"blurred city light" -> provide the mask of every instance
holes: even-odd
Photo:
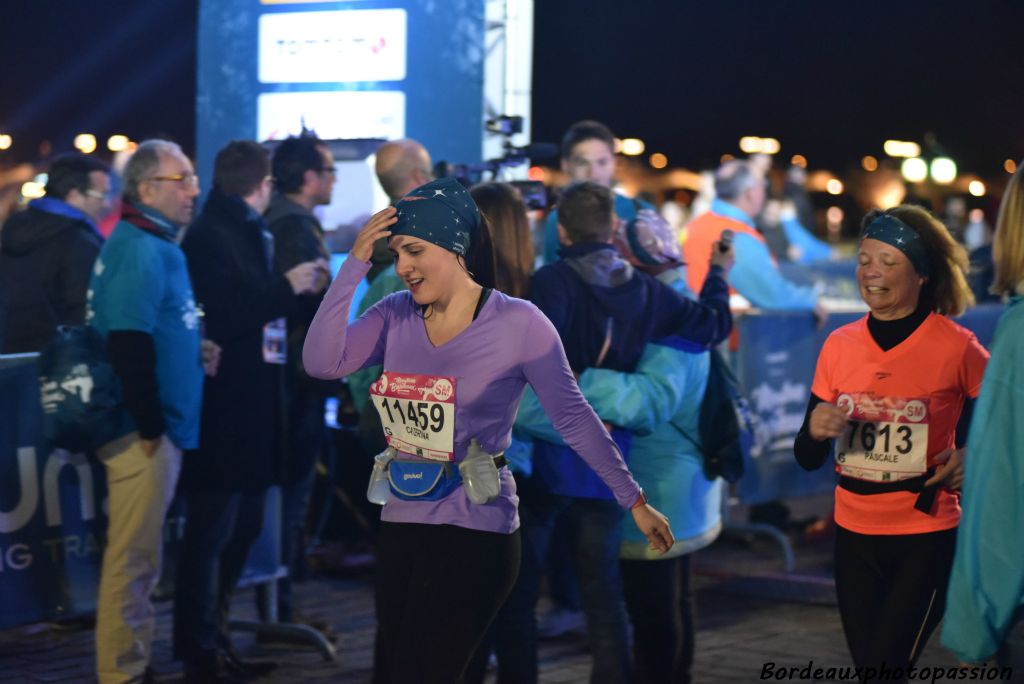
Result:
[[[932,160],[930,167],[930,173],[932,178],[936,183],[943,184],[950,184],[957,178],[957,167],[954,161],[947,157],[938,157]]]
[[[634,138],[627,138],[622,140],[622,146],[621,150],[622,154],[629,156],[640,156],[645,150],[645,145],[642,140]]]
[[[723,163],[734,160],[735,158],[734,156],[728,153],[724,154],[720,157],[720,162]]]
[[[862,167],[865,171],[872,172],[878,169],[878,161],[874,156],[868,155],[863,157],[861,161]]]
[[[96,150],[97,144],[96,138],[93,134],[85,133],[76,135],[73,144],[76,149],[85,154],[89,154]]]
[[[832,178],[827,181],[826,186],[826,191],[830,194],[835,195],[840,195],[843,191],[844,187],[841,181],[835,178]]]
[[[531,166],[528,171],[528,176],[529,180],[535,181],[539,181],[544,182],[547,176],[547,173],[543,167],[537,166]]]
[[[622,153],[622,139],[616,137],[614,140],[614,154],[618,154]]]
[[[26,199],[38,199],[45,196],[45,183],[38,182],[37,180],[24,182],[21,187],[21,194]]]
[[[901,166],[901,173],[906,181],[915,183],[923,181],[928,177],[928,165],[924,160],[918,157],[912,157],[904,160]]]
[[[969,192],[972,196],[979,197],[983,197],[986,193],[986,187],[984,183],[980,181],[975,180],[970,182],[968,188]]]
[[[791,164],[798,167],[803,168],[807,168],[807,159],[803,155],[797,154],[792,156],[791,160]]]
[[[127,136],[118,134],[119,135],[113,135],[108,138],[107,147],[111,152],[119,152],[127,149],[130,141]]]
[[[654,153],[649,157],[649,162],[652,167],[656,169],[662,169],[667,167],[668,163],[667,156],[661,153]]]
[[[884,143],[883,148],[886,154],[891,157],[904,157],[908,158],[921,156],[921,149],[919,144],[912,142],[893,140],[888,140]]]
[[[1017,167],[1016,162],[1012,159],[1006,159],[1004,162],[1004,168],[1006,172],[1012,174],[1016,172]]]
[[[740,139],[739,144],[740,150],[746,154],[751,154],[761,152],[761,139],[754,136],[745,136]]]
[[[778,140],[773,138],[762,138],[755,136],[743,136],[739,142],[739,146],[742,152],[749,154],[762,153],[770,155],[776,154],[780,151],[781,146]]]
[[[12,137],[7,134],[0,134],[0,150],[6,150],[10,148],[12,144]]]

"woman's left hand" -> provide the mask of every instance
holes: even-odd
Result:
[[[674,544],[674,539],[667,518],[647,503],[631,508],[634,520],[640,531],[645,535],[653,549],[663,554],[667,552]]]
[[[965,449],[959,449],[949,448],[938,454],[935,459],[940,465],[936,470],[935,474],[925,482],[925,486],[941,483],[949,490],[960,491],[963,481],[963,469],[965,454]]]

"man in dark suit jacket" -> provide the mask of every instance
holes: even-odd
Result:
[[[227,630],[227,614],[231,596],[250,549],[260,533],[267,489],[280,481],[285,436],[282,397],[287,348],[285,318],[294,310],[299,295],[318,292],[324,288],[326,264],[321,261],[306,261],[279,275],[274,270],[274,243],[261,215],[269,203],[272,184],[268,151],[253,141],[234,141],[218,152],[214,166],[214,184],[202,211],[182,241],[196,297],[205,312],[206,336],[222,347],[218,373],[205,383],[199,449],[186,457],[180,487],[187,500],[186,524],[175,588],[174,647],[190,681],[220,681],[224,672],[237,678],[265,674],[274,664],[242,662],[232,651]]]

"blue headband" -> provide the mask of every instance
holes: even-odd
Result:
[[[929,277],[931,272],[930,259],[925,244],[918,232],[910,226],[896,217],[888,214],[882,214],[872,221],[865,229],[861,236],[861,240],[869,238],[881,241],[895,247],[905,254],[917,273],[924,277]]]
[[[468,191],[454,178],[447,177],[435,180],[412,191],[396,203],[398,222],[391,227],[392,236],[405,235],[433,243],[456,254],[465,255],[469,248],[472,236],[477,234],[480,224],[480,215],[477,206]]]

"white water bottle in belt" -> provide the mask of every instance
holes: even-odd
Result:
[[[459,463],[459,470],[467,496],[473,504],[487,504],[497,499],[500,493],[500,478],[498,469],[493,456],[482,449],[478,441],[474,438],[471,442],[464,460]]]
[[[367,498],[372,504],[385,505],[390,495],[390,484],[388,474],[388,464],[396,457],[397,451],[390,446],[375,456],[373,467],[367,490]]]

